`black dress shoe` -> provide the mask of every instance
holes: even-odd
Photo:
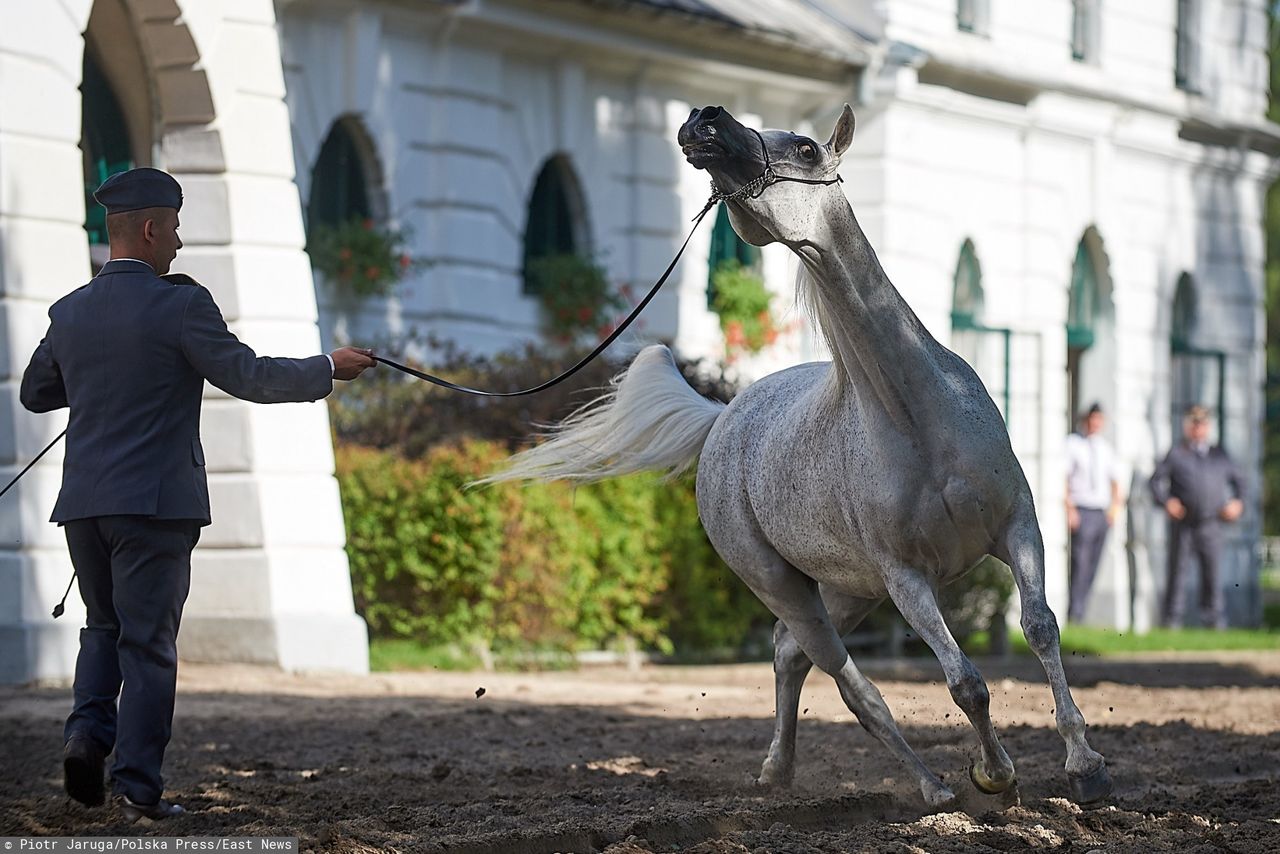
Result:
[[[69,738],[64,746],[64,787],[69,796],[79,802],[88,806],[102,805],[105,800],[105,791],[103,779],[104,757],[102,753],[89,737],[80,735],[74,735]]]
[[[177,817],[185,814],[186,810],[179,804],[168,802],[162,798],[154,804],[139,804],[134,802],[126,796],[121,796],[120,808],[124,818],[129,824],[144,818],[155,820],[160,820]]]

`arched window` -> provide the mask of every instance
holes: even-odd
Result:
[[[973,367],[1008,423],[1011,403],[1010,368],[1011,329],[986,325],[984,321],[984,294],[981,268],[973,241],[966,238],[961,246],[954,277],[953,293],[951,349]]]
[[[530,198],[524,240],[523,266],[524,294],[536,293],[536,287],[529,274],[529,263],[535,259],[559,255],[586,255],[588,250],[582,227],[584,221],[583,206],[576,179],[568,159],[562,155],[550,157],[539,171]]]
[[[1196,298],[1193,279],[1190,274],[1183,272],[1179,278],[1176,286],[1171,319],[1171,349],[1175,352],[1187,350],[1192,346],[1196,312]]]
[[[1194,94],[1200,91],[1201,18],[1202,13],[1200,0],[1177,0],[1177,6],[1175,54],[1175,83],[1177,87]]]
[[[1067,324],[1068,349],[1083,351],[1091,347],[1095,339],[1095,318],[1098,302],[1098,286],[1097,275],[1092,256],[1083,238],[1079,244],[1073,265]]]
[[[1225,351],[1198,346],[1197,327],[1198,304],[1195,279],[1190,273],[1185,272],[1180,275],[1175,288],[1171,315],[1170,334],[1170,347],[1173,394],[1171,401],[1174,437],[1180,436],[1182,415],[1189,406],[1196,404],[1210,408],[1217,426],[1219,441],[1223,441],[1223,426],[1225,390],[1226,355]]]
[[[962,245],[955,273],[954,281],[952,319],[953,328],[973,328],[981,318],[984,305],[984,295],[981,281],[982,275],[972,239],[966,239]]]
[[[1066,324],[1069,429],[1074,429],[1081,409],[1093,402],[1100,403],[1104,409],[1118,404],[1115,370],[1117,355],[1117,343],[1114,306],[1112,300],[1113,286],[1104,241],[1096,226],[1088,226],[1079,240],[1071,268]]]
[[[93,198],[93,192],[111,175],[130,169],[135,166],[126,119],[118,99],[91,50],[85,49],[81,89],[82,99],[82,147],[84,158],[86,197],[86,230],[91,246],[107,245],[106,210]]]
[[[720,205],[711,235],[708,265],[707,303],[709,307],[713,304],[715,295],[714,276],[721,265],[734,260],[745,267],[756,267],[760,260],[760,252],[758,248],[741,239],[733,229],[725,205]]]
[[[956,9],[957,21],[957,26],[959,30],[980,35],[988,35],[989,29],[989,0],[958,0]]]
[[[1098,58],[1099,20],[1098,0],[1073,0],[1071,39],[1072,58],[1076,61],[1090,63],[1096,62]]]
[[[372,147],[354,118],[344,117],[334,123],[319,152],[312,171],[307,211],[307,227],[309,231],[320,225],[335,227],[355,219],[377,218],[381,211],[376,210],[371,188],[378,186],[376,160],[372,154]]]

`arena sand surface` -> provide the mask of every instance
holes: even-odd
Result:
[[[1051,696],[1035,661],[980,662],[991,688],[993,717],[1019,772],[1020,806],[977,794],[965,775],[976,742],[931,661],[867,664],[911,743],[960,796],[958,810],[927,815],[917,790],[842,705],[829,678],[812,674],[803,697],[797,782],[788,790],[759,790],[750,784],[771,737],[772,675],[768,665],[587,670],[562,673],[399,673],[361,677],[288,675],[262,668],[183,665],[175,731],[166,766],[169,793],[192,813],[172,822],[124,825],[113,808],[86,809],[67,799],[60,789],[60,727],[70,699],[66,687],[0,688],[0,835],[296,835],[312,851],[590,852],[953,852],[1038,850],[1128,852],[1280,852],[1280,655],[1232,654],[1068,661],[1076,699],[1090,722],[1091,743],[1107,756],[1117,789],[1111,801],[1084,811],[1066,800],[1062,744],[1053,726]]]

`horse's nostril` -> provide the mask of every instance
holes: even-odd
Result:
[[[713,121],[718,118],[723,111],[723,108],[719,106],[709,106],[704,108],[699,116],[699,120],[703,122],[708,122]]]

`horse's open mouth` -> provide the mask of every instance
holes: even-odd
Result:
[[[701,168],[722,158],[725,150],[715,141],[707,140],[682,145],[681,149],[688,162],[696,168]]]

